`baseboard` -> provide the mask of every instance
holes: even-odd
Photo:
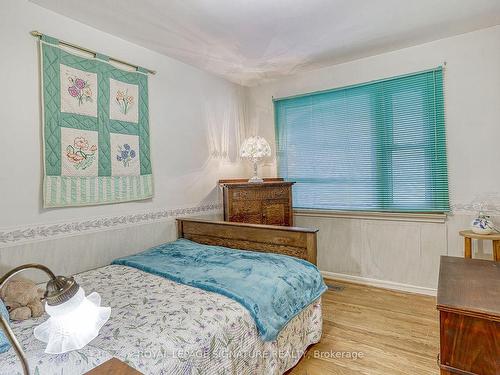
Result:
[[[358,276],[337,273],[326,271],[321,271],[322,275],[327,278],[332,279],[337,279],[337,280],[372,286],[386,289],[400,291],[433,296],[437,296],[437,290],[432,288],[423,287],[400,283],[389,281],[375,279]]]

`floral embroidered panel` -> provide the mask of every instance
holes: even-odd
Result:
[[[125,71],[110,64],[107,57],[99,54],[96,58],[83,57],[69,52],[59,46],[58,40],[44,35],[40,40],[42,85],[44,170],[43,195],[44,207],[57,207],[105,204],[146,199],[153,196],[153,183],[150,153],[148,95],[148,79],[146,71],[140,67],[135,71]]]

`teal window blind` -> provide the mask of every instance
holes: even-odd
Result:
[[[287,180],[295,181],[293,203],[295,208],[372,211],[411,212],[448,212],[449,207],[442,68],[337,89],[274,100],[278,166],[279,175]]]

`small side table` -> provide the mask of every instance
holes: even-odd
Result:
[[[472,230],[464,230],[459,232],[460,235],[464,237],[465,245],[465,251],[464,258],[472,258],[472,239],[483,240],[491,240],[493,247],[493,261],[500,261],[500,234],[493,234],[483,235],[474,233]]]
[[[123,375],[142,375],[142,373],[129,366],[125,363],[116,358],[112,358],[91,370],[84,375],[114,375],[118,374]]]

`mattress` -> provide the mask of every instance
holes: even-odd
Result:
[[[40,318],[12,324],[13,329],[27,355],[32,374],[81,374],[115,356],[145,374],[282,374],[297,363],[308,346],[319,341],[322,333],[321,299],[317,300],[292,319],[280,333],[275,341],[265,342],[261,340],[256,326],[249,312],[237,302],[222,295],[181,284],[127,266],[111,265],[79,274],[75,277],[87,294],[96,291],[102,296],[102,306],[111,306],[111,317],[95,339],[82,349],[58,355],[44,354],[44,344],[33,337],[33,328],[48,318],[46,314]],[[22,369],[13,349],[0,355],[0,374],[22,374]]]

